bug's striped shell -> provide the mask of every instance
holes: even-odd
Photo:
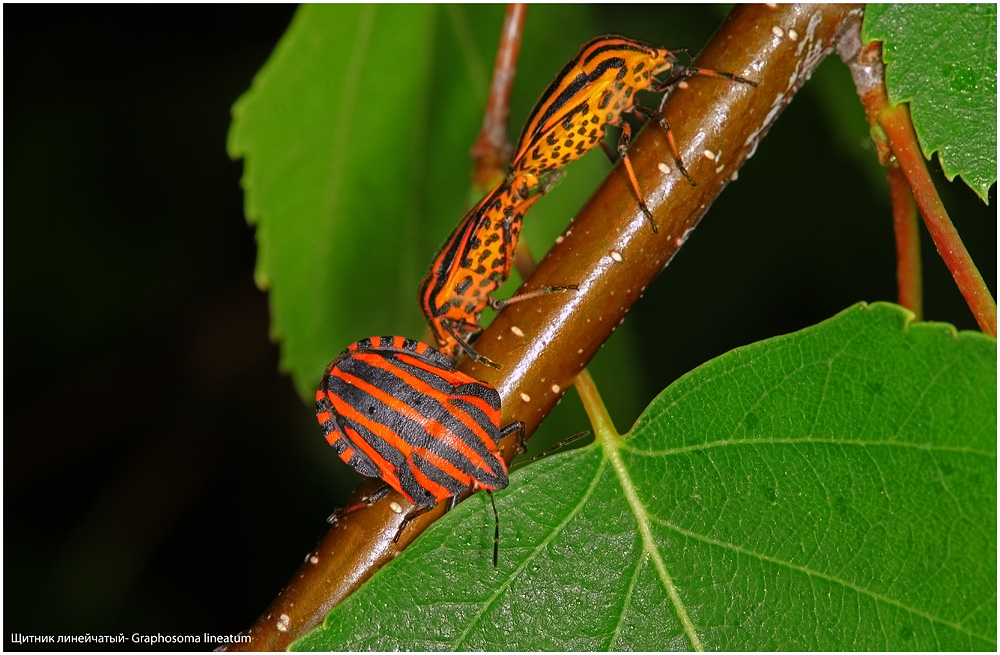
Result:
[[[454,369],[454,362],[426,344],[396,336],[367,338],[350,346],[328,366],[316,396],[317,417],[327,439],[343,460],[365,476],[379,477],[417,506],[430,507],[469,488],[502,489],[508,485],[507,468],[498,452],[500,396],[491,386]]]

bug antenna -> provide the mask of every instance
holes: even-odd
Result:
[[[495,528],[494,543],[493,560],[494,568],[497,568],[498,564],[498,552],[500,531],[499,516],[495,503],[494,496],[491,490],[486,490],[490,498],[495,520]]]

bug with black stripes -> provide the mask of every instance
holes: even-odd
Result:
[[[644,42],[615,35],[604,35],[588,41],[564,67],[536,104],[524,126],[511,162],[509,180],[513,188],[523,195],[536,187],[547,172],[559,169],[582,156],[599,143],[611,157],[603,138],[607,127],[620,125],[622,130],[617,149],[641,208],[655,232],[656,225],[643,197],[627,151],[632,129],[622,115],[631,111],[655,120],[665,131],[674,161],[683,176],[694,186],[694,182],[684,166],[671,129],[666,119],[660,112],[642,105],[637,101],[636,93],[646,89],[661,92],[693,75],[723,78],[753,86],[757,83],[732,74],[703,68],[681,65],[676,55],[683,50],[671,51]],[[657,76],[668,75],[664,80]]]
[[[576,285],[549,287],[499,300],[491,295],[509,278],[524,215],[537,199],[561,177],[561,173],[548,176],[537,193],[525,196],[518,192],[505,180],[469,211],[442,246],[420,286],[418,298],[420,307],[441,351],[456,362],[463,351],[476,361],[497,368],[497,364],[477,353],[470,344],[483,329],[480,323],[481,314],[487,306],[496,311],[507,305],[557,291],[576,289]]]
[[[370,503],[394,488],[414,505],[427,510],[446,498],[452,507],[457,501],[457,496],[468,489],[488,491],[492,502],[492,491],[508,487],[507,468],[496,443],[508,435],[519,434],[523,448],[525,428],[520,420],[500,428],[500,396],[494,388],[455,369],[454,362],[427,344],[397,336],[366,338],[346,348],[327,368],[316,395],[316,414],[327,441],[343,461],[365,476],[382,478],[388,486],[375,494]],[[498,560],[499,520],[495,505],[494,566]]]

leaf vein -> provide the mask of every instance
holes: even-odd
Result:
[[[607,465],[607,459],[603,457],[590,485],[577,504],[552,530],[546,538],[538,543],[529,556],[514,569],[504,582],[497,587],[487,600],[481,603],[479,610],[471,619],[466,629],[450,645],[450,650],[464,650],[465,641],[473,629],[504,592],[509,589],[512,583],[544,549],[551,542],[562,532],[576,515],[580,513],[595,491]]]
[[[947,620],[941,617],[935,616],[897,600],[850,582],[842,578],[784,560],[731,543],[712,538],[705,535],[686,530],[670,522],[653,517],[648,517],[653,521],[683,536],[771,563],[807,575],[811,580],[820,579],[846,587],[861,595],[867,596],[878,602],[888,604],[925,619],[933,625],[947,627],[973,638],[996,644],[995,636],[979,634],[965,627],[962,623]]]
[[[607,457],[616,472],[628,503],[634,514],[643,544],[643,549],[651,559],[666,592],[671,600],[684,631],[692,646],[692,650],[703,651],[704,649],[693,622],[660,554],[650,527],[651,517],[643,504],[621,457],[620,449],[622,445],[621,440],[616,438],[603,438],[600,442]]]
[[[967,447],[920,443],[910,443],[898,441],[879,441],[854,439],[822,438],[806,436],[804,437],[727,439],[658,450],[636,448],[627,444],[620,445],[621,449],[634,454],[649,456],[664,456],[681,454],[728,446],[757,445],[771,445],[822,444],[867,447],[883,447],[908,448],[930,452],[955,452],[996,459],[996,452]]]

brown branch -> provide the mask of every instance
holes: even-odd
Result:
[[[496,57],[489,96],[480,133],[470,153],[475,160],[473,183],[484,194],[495,186],[506,174],[508,162],[513,150],[508,129],[511,98],[527,8],[526,4],[510,3],[507,7]]]
[[[758,88],[724,83],[716,79],[695,78],[671,95],[664,107],[696,186],[692,188],[676,171],[663,175],[658,164],[672,160],[662,129],[654,124],[640,132],[629,154],[660,230],[653,234],[619,165],[578,214],[522,290],[571,283],[580,284],[580,292],[554,294],[541,301],[514,304],[499,314],[476,344],[481,353],[502,365],[500,372],[465,360],[459,368],[496,386],[503,400],[503,423],[520,418],[533,431],[685,240],[716,197],[729,182],[812,71],[829,52],[845,22],[860,18],[860,5],[753,5],[737,7],[698,57],[696,65],[732,72],[759,82]],[[231,649],[280,650],[319,624],[327,612],[401,550],[443,512],[443,506],[409,521],[397,542],[392,541],[404,518],[392,508],[410,509],[396,492],[383,500],[346,516],[327,534],[290,583],[248,632],[254,641]],[[515,452],[510,438],[502,445],[508,462]]]

